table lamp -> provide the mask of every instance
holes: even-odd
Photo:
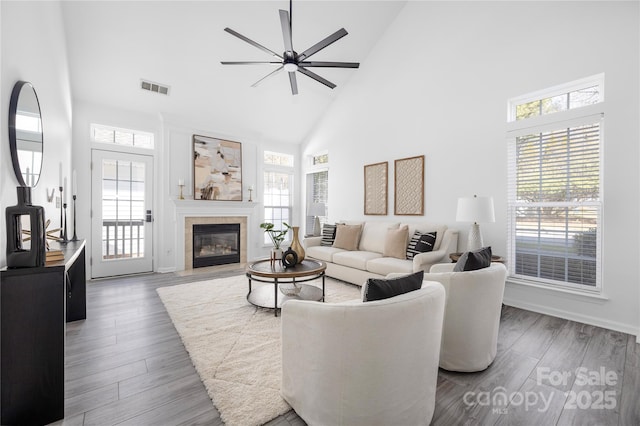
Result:
[[[468,237],[467,247],[467,251],[476,250],[484,246],[479,224],[481,222],[495,222],[494,204],[492,197],[479,197],[475,195],[472,197],[462,197],[458,199],[456,220],[459,222],[472,222]]]
[[[313,232],[313,236],[320,236],[321,232],[321,229],[319,217],[321,216],[325,216],[326,212],[326,207],[325,203],[321,203],[312,203],[309,205],[308,214],[310,216],[314,216],[315,218]]]

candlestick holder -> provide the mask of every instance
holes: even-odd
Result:
[[[252,193],[253,189],[251,188],[248,189],[249,193],[249,197],[248,201],[250,202],[254,201],[252,199]]]
[[[63,217],[63,187],[59,185],[60,199],[60,239],[63,239],[64,234],[63,231],[64,226]]]
[[[76,200],[77,196],[75,195],[72,196],[73,202],[73,236],[71,240],[72,241],[78,241],[78,238],[76,232]]]
[[[180,189],[179,195],[179,199],[182,200],[184,199],[183,193],[183,189],[185,185],[184,184],[180,184],[178,185]]]
[[[66,216],[67,202],[63,203],[64,217],[63,215],[64,220],[63,231],[62,242],[67,242],[69,241],[67,237],[67,214]]]

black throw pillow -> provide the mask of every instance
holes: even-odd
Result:
[[[460,257],[453,270],[454,272],[471,271],[489,267],[491,263],[492,253],[491,248],[490,246],[484,247],[477,250],[465,252]]]
[[[365,285],[366,287],[364,293],[363,302],[385,299],[412,291],[420,289],[423,281],[424,271],[420,271],[410,275],[389,279],[378,279],[372,278],[368,279]]]

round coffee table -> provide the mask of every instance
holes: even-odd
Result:
[[[278,310],[286,300],[292,299],[305,300],[324,301],[325,291],[325,274],[326,266],[324,262],[313,259],[306,259],[291,268],[284,268],[279,260],[273,263],[268,259],[250,263],[247,267],[246,276],[248,277],[249,289],[247,300],[255,306],[273,309],[276,317]],[[252,281],[263,282],[273,284],[273,290],[268,286],[252,289]],[[314,280],[322,277],[322,288],[302,283]]]

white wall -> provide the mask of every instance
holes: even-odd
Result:
[[[0,37],[1,48],[0,83],[1,102],[0,115],[1,130],[0,135],[0,209],[3,213],[0,220],[0,265],[6,265],[6,228],[4,210],[7,206],[16,205],[16,187],[18,183],[13,171],[9,149],[7,121],[10,97],[14,84],[20,80],[32,82],[39,100],[42,115],[44,135],[44,158],[41,177],[37,187],[32,190],[32,202],[45,208],[45,217],[53,220],[50,229],[60,226],[60,214],[54,203],[47,203],[46,191],[58,186],[59,164],[63,163],[63,172],[68,178],[69,186],[71,181],[70,164],[72,113],[70,86],[63,26],[59,2],[10,2],[2,1],[0,5],[1,14]]]
[[[78,174],[77,225],[79,238],[87,239],[87,247],[90,251],[95,243],[91,241],[91,168],[91,148],[101,149],[104,145],[90,143],[90,127],[92,123],[153,133],[155,137],[155,149],[148,153],[154,155],[154,200],[153,204],[154,220],[153,233],[154,271],[167,272],[183,269],[184,246],[176,215],[176,200],[179,194],[178,179],[184,179],[185,185],[183,194],[185,198],[181,208],[189,208],[188,200],[193,200],[193,156],[192,135],[197,134],[242,142],[243,202],[226,202],[202,201],[193,211],[193,215],[227,215],[229,211],[237,212],[237,208],[242,207],[246,214],[251,214],[248,254],[249,260],[266,254],[258,228],[262,215],[261,190],[262,154],[263,149],[277,150],[298,155],[299,149],[297,145],[275,143],[262,140],[259,135],[244,134],[240,131],[229,133],[221,133],[215,124],[194,123],[183,117],[161,116],[91,104],[76,99],[74,103],[74,131],[73,168]],[[253,194],[254,203],[247,203],[249,184],[255,187]],[[203,214],[202,206],[208,207]]]
[[[259,224],[263,219],[262,187],[263,163],[263,151],[268,150],[292,154],[297,158],[299,154],[299,145],[282,143],[266,140],[259,134],[247,133],[239,129],[232,131],[225,128],[223,123],[216,125],[189,122],[183,118],[165,116],[163,125],[164,139],[164,148],[163,170],[167,171],[161,179],[166,190],[161,194],[161,205],[164,216],[164,226],[174,232],[164,232],[161,237],[160,248],[158,255],[158,271],[165,272],[184,269],[184,243],[181,239],[182,235],[181,225],[176,215],[176,200],[179,192],[177,184],[179,179],[184,179],[185,186],[183,194],[186,200],[193,200],[193,153],[192,136],[195,134],[242,142],[242,168],[243,202],[202,201],[194,211],[194,216],[202,216],[201,204],[209,207],[207,215],[248,215],[248,239],[247,256],[249,260],[267,256],[268,250],[264,245]],[[248,186],[255,187],[252,195],[253,203],[248,202]],[[297,190],[294,204],[300,206],[299,193]],[[184,209],[183,205],[188,205],[188,201],[182,203],[180,208]],[[296,207],[294,217],[300,215]],[[296,172],[296,181],[299,181],[299,172]]]
[[[200,135],[241,142],[242,146],[242,202],[201,201],[197,208],[193,210],[193,216],[219,215],[230,216],[232,211],[237,213],[238,206],[244,209],[239,215],[249,215],[248,226],[250,230],[257,226],[255,217],[257,204],[248,204],[248,187],[252,185],[256,187],[256,172],[259,142],[255,141],[256,135],[248,135],[237,132],[230,134],[200,123],[192,123],[182,118],[166,116],[163,125],[165,154],[163,161],[165,173],[162,179],[165,189],[161,196],[165,227],[172,232],[163,232],[161,238],[161,250],[158,254],[159,271],[165,272],[184,269],[184,245],[182,224],[177,218],[175,201],[179,195],[178,179],[183,179],[185,184],[183,194],[186,200],[193,200],[193,135]],[[256,240],[250,238],[247,250],[249,259],[256,256],[257,250]],[[199,208],[206,205],[208,209],[204,212]]]
[[[481,225],[485,241],[498,254],[506,255],[507,157],[505,130],[507,98],[604,72],[607,108],[604,159],[603,287],[606,301],[513,284],[506,286],[506,303],[632,333],[638,332],[639,270],[636,266],[639,256],[639,235],[638,114],[639,10],[636,2],[408,2],[381,40],[302,147],[305,156],[328,148],[330,158],[329,219],[363,218],[363,165],[389,160],[389,212],[393,216],[393,159],[425,154],[425,219],[461,228],[460,247],[465,247],[468,224],[455,223],[456,200],[459,196],[490,195],[495,199],[496,223]]]

